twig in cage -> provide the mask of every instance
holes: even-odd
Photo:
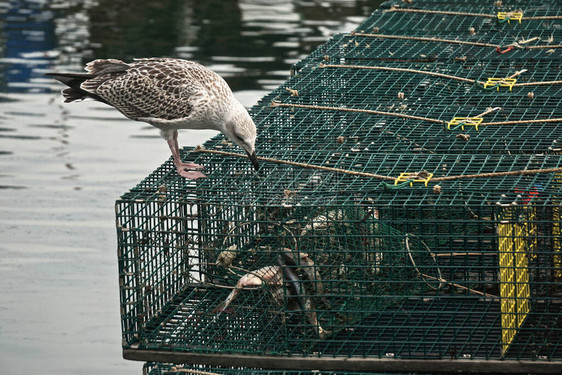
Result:
[[[434,254],[434,256],[439,257],[445,257],[464,256],[479,256],[486,255],[485,253],[481,252],[452,252],[450,253],[442,253]]]
[[[470,16],[479,17],[496,18],[496,15],[491,15],[489,14],[479,13],[461,12],[449,11],[430,10],[420,9],[400,8],[393,5],[388,9],[383,11],[383,13],[392,12],[402,12],[419,13],[434,14],[449,15]]]
[[[503,109],[500,107],[488,107],[484,112],[478,115],[472,117],[476,117],[479,118],[484,116],[490,113],[497,111],[501,111]],[[515,74],[512,76],[506,78],[511,78],[515,76]],[[518,72],[519,74],[521,73],[519,72]]]
[[[437,280],[441,283],[444,283],[461,289],[466,290],[472,293],[484,296],[490,298],[499,299],[500,297],[483,292],[475,290],[459,284],[451,282],[445,279],[441,278],[438,279],[432,276],[425,274],[420,274],[424,277],[432,279]]]
[[[432,289],[439,290],[442,288],[442,276],[440,268],[438,266],[436,256],[422,240],[419,240],[423,245],[429,254],[435,264],[437,271],[438,277],[430,277],[433,279],[439,281],[439,286],[436,288],[429,283],[424,278],[424,282]],[[405,236],[405,246],[408,253],[409,258],[417,273],[423,277],[428,275],[423,274],[419,269],[412,255],[409,244],[409,237],[414,235],[407,233]]]

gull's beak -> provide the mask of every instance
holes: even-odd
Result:
[[[247,152],[247,154],[255,169],[257,172],[259,169],[259,164],[256,153],[255,151],[251,154]]]

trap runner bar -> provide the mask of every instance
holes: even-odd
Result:
[[[257,374],[272,374],[287,375],[285,371],[290,370],[290,374],[301,375],[316,374],[321,370],[322,374],[347,375],[372,375],[386,372],[390,374],[401,373],[408,373],[414,369],[421,369],[418,373],[437,373],[468,372],[484,374],[491,373],[530,373],[559,374],[559,368],[556,364],[547,362],[523,361],[508,363],[492,360],[485,362],[479,362],[471,360],[432,359],[426,360],[406,360],[382,359],[368,360],[352,358],[339,359],[333,358],[293,358],[289,359],[276,357],[241,355],[226,355],[222,356],[206,355],[187,355],[179,353],[171,353],[165,356],[166,360],[173,363],[202,364],[209,367],[205,369],[194,368],[194,370],[212,372],[222,374],[238,374],[242,373]],[[125,359],[157,361],[162,360],[162,355],[156,352],[144,351],[124,350]],[[234,368],[232,372],[219,366],[230,366]],[[354,368],[354,372],[347,372],[350,368]]]

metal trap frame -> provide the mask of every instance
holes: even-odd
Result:
[[[116,210],[124,358],[218,368],[308,373],[399,371],[413,372],[530,372],[559,373],[562,365],[562,253],[560,240],[562,181],[562,103],[560,50],[517,48],[506,52],[487,46],[381,38],[362,34],[363,25],[391,25],[398,12],[376,11],[354,34],[337,35],[293,68],[294,76],[259,102],[250,112],[258,127],[258,156],[262,157],[262,169],[256,174],[236,147],[219,135],[200,148],[182,150],[182,159],[205,165],[207,178],[190,182],[177,175],[171,159],[116,201]],[[518,28],[501,34],[495,31],[518,25],[496,24],[492,31],[478,34],[473,40],[505,46],[505,41],[532,36],[559,35],[552,19],[548,29]],[[516,81],[509,88],[484,85],[489,77],[507,79],[517,73]],[[433,27],[442,36],[459,39],[462,35],[457,29]],[[402,12],[413,26],[426,21],[428,15]],[[427,30],[401,25],[401,35],[417,37]],[[416,7],[432,10],[442,5],[439,1],[414,1]],[[455,1],[456,8],[474,12],[471,1]]]
[[[216,375],[298,375],[385,375],[391,373],[384,373],[380,372],[376,373],[339,371],[325,371],[313,370],[309,371],[289,370],[272,370],[256,368],[240,367],[201,366],[193,366],[168,364],[148,362],[143,365],[143,375],[176,375],[181,374]]]

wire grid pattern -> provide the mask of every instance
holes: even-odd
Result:
[[[475,6],[479,6],[484,3],[480,0],[412,0],[412,2],[399,0],[389,0],[382,3],[378,8],[385,9],[393,7],[391,6],[408,7],[416,7],[429,9],[433,9],[433,7],[443,5],[455,5],[457,10],[460,11],[470,12],[470,9]],[[497,9],[503,7],[515,7],[520,8],[523,6],[530,7],[535,6],[536,3],[532,2],[531,3],[527,0],[511,0],[505,1],[495,1],[489,2],[488,6],[492,9]],[[558,4],[557,0],[546,0],[540,3],[555,5]]]
[[[459,9],[459,2],[447,2],[423,3],[421,7],[415,0],[412,4],[400,2],[395,2],[391,4],[405,10],[409,9],[422,11],[428,11],[428,13],[415,13],[403,11],[391,11],[389,6],[375,11],[373,15],[356,28],[360,32],[371,32],[376,28],[377,32],[388,34],[406,34],[412,31],[430,33],[439,32],[458,33],[468,35],[475,33],[506,32],[541,29],[546,30],[559,30],[562,26],[562,19],[521,20],[523,22],[513,21],[500,23],[496,17],[498,12],[523,11],[523,17],[554,17],[562,15],[562,11],[556,7],[556,1],[537,2],[533,3],[525,2],[518,4],[511,1],[505,1],[503,5],[499,7],[490,2],[475,1],[471,3],[469,8]],[[430,13],[431,11],[446,12],[459,12],[490,15],[490,17]]]
[[[392,113],[385,116],[365,113],[318,110],[298,111],[291,108],[276,108],[274,114],[290,118],[284,127],[268,127],[262,132],[260,141],[267,142],[289,132],[300,134],[294,150],[302,153],[312,147],[336,154],[372,150],[394,153],[421,153],[426,154],[461,153],[544,154],[558,148],[561,137],[556,124],[538,126],[527,124],[482,126],[478,130],[470,126],[464,131],[447,129],[445,124],[455,117],[472,117],[485,112],[490,106],[500,109],[484,116],[485,122],[516,120],[520,121],[553,118],[562,118],[562,84],[531,86],[485,90],[479,85],[448,78],[427,75],[423,72],[449,75],[481,82],[491,77],[505,77],[526,69],[531,73],[522,73],[518,81],[528,83],[556,80],[559,76],[560,61],[542,60],[528,63],[512,62],[505,64],[495,61],[478,61],[450,63],[440,62],[358,62],[356,66],[376,68],[381,70],[357,69],[346,65],[354,66],[356,61],[347,61],[336,67],[308,67],[300,71],[298,82],[289,81],[262,100],[263,107],[253,114],[266,122],[270,111],[266,105],[276,100],[289,104],[329,106],[343,108],[375,110]],[[438,123],[393,117],[393,114],[420,116],[444,122]],[[400,71],[390,71],[385,69],[413,69],[421,72],[408,74]],[[297,90],[300,96],[291,96],[288,89]],[[468,134],[471,139],[459,138],[458,133]],[[429,97],[433,105],[426,105]]]
[[[170,159],[116,202],[122,319],[124,348],[212,354],[246,354],[282,357],[431,359],[442,358],[558,361],[562,359],[560,228],[560,172],[507,175],[503,172],[562,167],[561,123],[541,121],[562,117],[560,84],[525,86],[485,90],[473,83],[423,74],[427,71],[481,82],[492,76],[504,78],[522,70],[517,83],[560,81],[560,51],[517,49],[500,54],[494,48],[375,38],[339,34],[293,68],[296,75],[260,101],[250,112],[259,129],[258,156],[386,176],[389,180],[264,161],[258,175],[245,158],[181,149],[182,159],[205,165],[207,178],[190,182],[178,176]],[[432,28],[441,37],[505,45],[532,36],[561,38],[560,30],[533,30],[515,27],[506,32],[492,31],[475,35]],[[447,129],[446,123],[454,117],[477,116],[492,107],[502,107],[485,115],[481,128]],[[417,173],[424,171],[451,181],[394,185],[392,180],[404,172]],[[205,144],[206,149],[240,153],[236,147],[219,135]],[[420,72],[328,67],[320,64],[351,65],[396,69],[413,69]],[[374,24],[392,14],[375,12],[365,23]],[[475,11],[469,0],[453,2],[459,10]],[[501,121],[535,121],[530,124],[484,125]],[[409,29],[403,34],[429,36],[427,30]],[[380,114],[343,111],[337,108],[385,112]],[[515,294],[501,292],[511,283],[516,283]],[[487,177],[457,178],[463,175],[496,173]],[[505,308],[509,304],[524,306],[524,312]],[[397,115],[425,117],[434,121],[406,118]],[[331,107],[335,109],[294,107],[303,106]],[[408,14],[412,21],[424,15]],[[150,367],[150,371],[160,371],[166,367]]]
[[[308,205],[312,207],[322,205],[347,204],[354,205],[357,199],[365,199],[376,191],[378,202],[391,205],[458,204],[494,204],[505,201],[516,201],[516,188],[528,189],[536,185],[545,190],[544,199],[549,201],[552,193],[551,173],[522,176],[500,176],[492,178],[468,178],[440,183],[440,194],[433,193],[422,184],[416,184],[410,188],[397,191],[385,191],[384,181],[375,178],[351,176],[347,174],[308,170],[298,167],[277,165],[273,167],[264,166],[264,173],[273,176],[266,179],[256,176],[248,177],[243,186],[235,185],[240,188],[217,193],[213,187],[223,183],[227,186],[232,186],[238,178],[236,170],[218,169],[222,172],[199,183],[201,193],[209,203],[217,204],[224,203],[246,205]],[[406,154],[372,154],[366,151],[354,152],[331,158],[321,151],[316,151],[305,154],[289,151],[283,152],[283,159],[299,161],[299,157],[313,164],[325,164],[329,161],[331,166],[396,177],[405,172],[429,171],[439,176],[454,176],[513,170],[538,169],[560,167],[561,159],[547,156],[507,155],[485,155],[452,154],[444,155]],[[204,161],[205,165],[214,167],[218,155],[206,158],[198,158],[199,162]],[[240,163],[248,163],[244,160]]]
[[[562,41],[562,33],[559,29],[554,31],[538,30],[530,30],[528,31],[515,31],[508,33],[501,33],[466,35],[466,33],[437,33],[429,35],[423,32],[412,32],[406,35],[398,34],[401,39],[396,39],[372,36],[364,36],[367,34],[337,34],[327,43],[322,45],[306,58],[294,65],[293,71],[297,71],[303,66],[310,63],[317,65],[321,62],[339,63],[348,59],[358,60],[385,61],[423,61],[444,60],[448,61],[469,59],[510,61],[514,60],[545,59],[559,61],[562,55],[561,48],[554,49],[544,48],[539,49],[515,48],[503,54],[497,52],[498,45],[503,52],[510,45],[521,40],[525,40],[538,37],[542,40],[552,39]],[[470,44],[457,44],[440,41],[426,40],[421,41],[409,39],[418,37],[423,38],[431,38],[474,43],[483,43],[490,44],[490,46],[482,46]],[[395,35],[386,33],[370,35]]]
[[[138,340],[138,332],[152,319],[160,315],[163,309],[183,287],[188,268],[190,252],[194,251],[196,242],[196,215],[193,209],[193,203],[183,204],[166,200],[164,191],[157,191],[156,200],[148,203],[139,200],[116,205],[116,216],[121,219],[117,226],[120,287],[121,300],[128,302],[121,304],[121,315],[124,344]]]

